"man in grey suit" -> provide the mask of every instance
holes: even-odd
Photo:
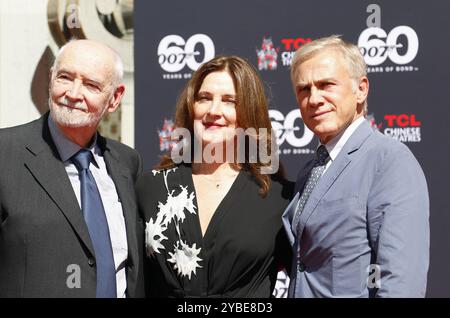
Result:
[[[104,138],[96,131],[103,114],[114,112],[119,106],[125,87],[122,83],[123,67],[121,59],[112,49],[95,41],[75,40],[63,46],[57,55],[51,74],[49,107],[51,111],[39,119],[24,125],[0,130],[0,297],[143,297],[142,258],[143,248],[143,224],[138,216],[133,184],[141,170],[141,160],[136,151],[118,142]]]
[[[291,78],[304,123],[321,140],[317,158],[306,164],[297,177],[295,196],[283,215],[283,222],[293,249],[294,256],[288,297],[425,297],[429,255],[429,203],[427,186],[423,171],[414,156],[405,145],[374,130],[365,119],[369,86],[364,59],[355,45],[345,42],[336,35],[313,41],[301,47],[296,53],[292,63]]]

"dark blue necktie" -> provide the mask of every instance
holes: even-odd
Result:
[[[297,227],[299,223],[298,220],[303,210],[310,195],[317,184],[325,169],[327,164],[330,159],[329,153],[324,145],[321,145],[317,150],[315,162],[309,176],[299,200],[292,224],[292,230],[295,236],[298,230]]]
[[[92,153],[88,150],[82,149],[71,158],[79,173],[81,194],[81,206],[84,217],[94,249],[96,261],[97,279],[97,285],[96,294],[97,298],[117,298],[115,267],[108,225],[103,205],[95,180],[89,168],[90,163],[92,160]]]

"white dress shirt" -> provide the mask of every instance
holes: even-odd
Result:
[[[322,174],[328,169],[331,164],[336,158],[342,149],[345,144],[360,124],[364,122],[365,118],[361,116],[352,123],[343,131],[329,141],[325,146],[330,156],[330,160],[328,161],[324,170]],[[319,141],[319,148],[321,144]]]
[[[126,286],[126,264],[128,253],[128,248],[125,223],[122,206],[114,183],[111,177],[108,173],[104,159],[96,142],[96,135],[91,145],[88,149],[92,152],[94,160],[91,164],[89,168],[96,182],[103,204],[109,229],[116,271],[117,298],[125,298]],[[70,158],[82,148],[74,143],[65,136],[49,116],[48,122],[51,135],[64,165],[80,207],[81,210],[80,180],[78,171]]]

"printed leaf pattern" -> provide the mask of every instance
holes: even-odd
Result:
[[[166,247],[161,243],[168,238],[164,234],[171,222],[174,222],[178,240],[174,245],[172,251],[168,251],[169,255],[168,262],[172,263],[175,270],[182,276],[187,276],[190,280],[192,273],[196,274],[196,269],[201,267],[198,263],[202,261],[198,256],[202,248],[197,249],[195,243],[190,246],[181,239],[180,230],[180,224],[184,222],[187,212],[191,214],[196,214],[196,207],[193,201],[195,197],[194,192],[189,193],[187,187],[180,185],[181,191],[176,195],[174,195],[175,190],[170,191],[168,187],[167,177],[170,172],[174,172],[177,168],[159,171],[153,170],[153,177],[162,172],[167,192],[167,198],[165,203],[158,202],[158,211],[154,222],[152,217],[146,224],[145,236],[147,256],[152,257],[157,253],[159,254]]]
[[[174,267],[180,275],[186,275],[190,280],[192,272],[196,275],[196,268],[202,268],[198,263],[202,259],[198,258],[198,253],[199,255],[201,249],[196,249],[196,245],[195,242],[191,248],[181,240],[175,244],[174,248],[175,248],[173,253],[169,252],[170,257],[168,260],[169,262],[174,263]]]

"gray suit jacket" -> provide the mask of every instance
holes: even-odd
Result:
[[[47,122],[48,113],[39,119],[24,125],[0,130],[0,293],[0,297],[96,297],[96,275],[94,251],[88,231],[68,176],[50,135]],[[127,267],[127,294],[130,298],[143,296],[143,277],[142,266],[143,240],[143,224],[137,213],[134,190],[134,183],[141,170],[141,160],[136,152],[123,144],[98,136],[98,145],[103,152],[108,171],[113,179],[122,203],[126,226],[129,252]],[[77,282],[75,275],[79,275],[79,286],[73,283]]]
[[[299,224],[294,224],[293,228],[299,228],[299,233],[293,233],[291,224],[297,203],[311,168],[312,161],[299,173],[296,185],[295,197],[283,214],[283,222],[295,255],[293,262],[289,292],[289,297],[421,297],[425,296],[429,256],[429,203],[427,185],[423,172],[416,159],[406,146],[373,130],[367,122],[363,122],[352,135],[336,158],[322,176],[309,198],[299,219]]]

